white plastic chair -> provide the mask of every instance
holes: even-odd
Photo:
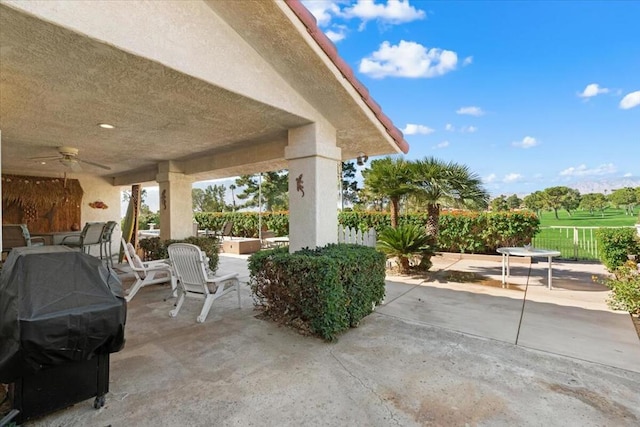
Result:
[[[124,252],[126,259],[136,279],[136,281],[125,298],[128,303],[142,287],[153,284],[159,284],[171,281],[172,292],[176,290],[176,279],[171,266],[167,259],[146,262],[142,262],[131,243],[126,242],[122,238],[122,243],[125,249]]]
[[[173,243],[168,248],[169,258],[178,282],[178,299],[175,309],[170,312],[171,317],[176,317],[186,297],[192,297],[204,300],[203,307],[197,319],[198,324],[204,322],[215,300],[233,290],[237,291],[238,307],[241,308],[240,290],[238,274],[234,273],[218,277],[213,277],[208,274],[207,269],[208,259],[198,246],[185,243]]]

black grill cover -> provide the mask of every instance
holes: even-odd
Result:
[[[124,330],[126,318],[126,306],[120,281],[116,274],[107,268],[97,258],[75,251],[63,246],[47,246],[43,247],[16,248],[10,253],[2,269],[0,280],[0,382],[9,383],[27,374],[36,372],[41,369],[73,361],[87,360],[98,354],[117,352],[124,346]]]

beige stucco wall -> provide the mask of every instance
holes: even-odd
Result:
[[[45,0],[3,0],[4,4],[53,23],[115,46],[123,50],[158,62],[179,71],[231,91],[312,120],[322,116],[296,91],[285,80],[271,65],[203,1],[143,1],[129,2],[80,0],[64,2]]]

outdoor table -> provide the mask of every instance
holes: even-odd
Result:
[[[561,255],[560,251],[533,248],[517,247],[502,247],[497,249],[498,253],[502,254],[502,285],[505,286],[506,282],[506,278],[510,276],[510,266],[509,260],[510,256],[533,257],[546,257],[548,260],[548,287],[550,291],[552,288],[552,257]]]
[[[289,237],[287,236],[282,236],[278,237],[273,237],[265,238],[264,240],[277,247],[286,246],[290,245],[289,244]]]

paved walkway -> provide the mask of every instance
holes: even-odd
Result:
[[[243,308],[238,310],[233,294],[217,300],[205,324],[195,323],[200,305],[188,300],[177,318],[167,316],[173,302],[164,300],[168,285],[144,287],[128,306],[125,349],[111,356],[110,390],[105,407],[96,411],[88,400],[29,424],[37,426],[173,426],[178,425],[201,426],[477,426],[636,426],[640,424],[640,344],[628,315],[609,311],[603,301],[606,291],[590,280],[591,266],[557,264],[557,288],[549,292],[544,286],[544,264],[516,265],[512,271],[513,280],[522,284],[511,289],[448,281],[447,272],[471,271],[499,278],[500,262],[436,259],[434,280],[389,277],[386,304],[331,344],[256,317],[248,287],[242,288]],[[246,257],[223,255],[219,273],[237,272],[247,280]]]
[[[629,370],[640,373],[640,341],[628,313],[612,311],[606,306],[606,299],[609,291],[607,287],[594,281],[593,276],[604,277],[606,270],[599,264],[555,262],[553,266],[553,290],[547,288],[547,262],[512,264],[509,289],[501,288],[501,266],[500,262],[434,257],[435,279],[428,280],[388,277],[386,305],[378,309],[380,313],[402,319],[441,327],[485,338],[494,339],[521,346]],[[446,279],[452,271],[474,273],[493,279],[491,284],[457,283]]]

